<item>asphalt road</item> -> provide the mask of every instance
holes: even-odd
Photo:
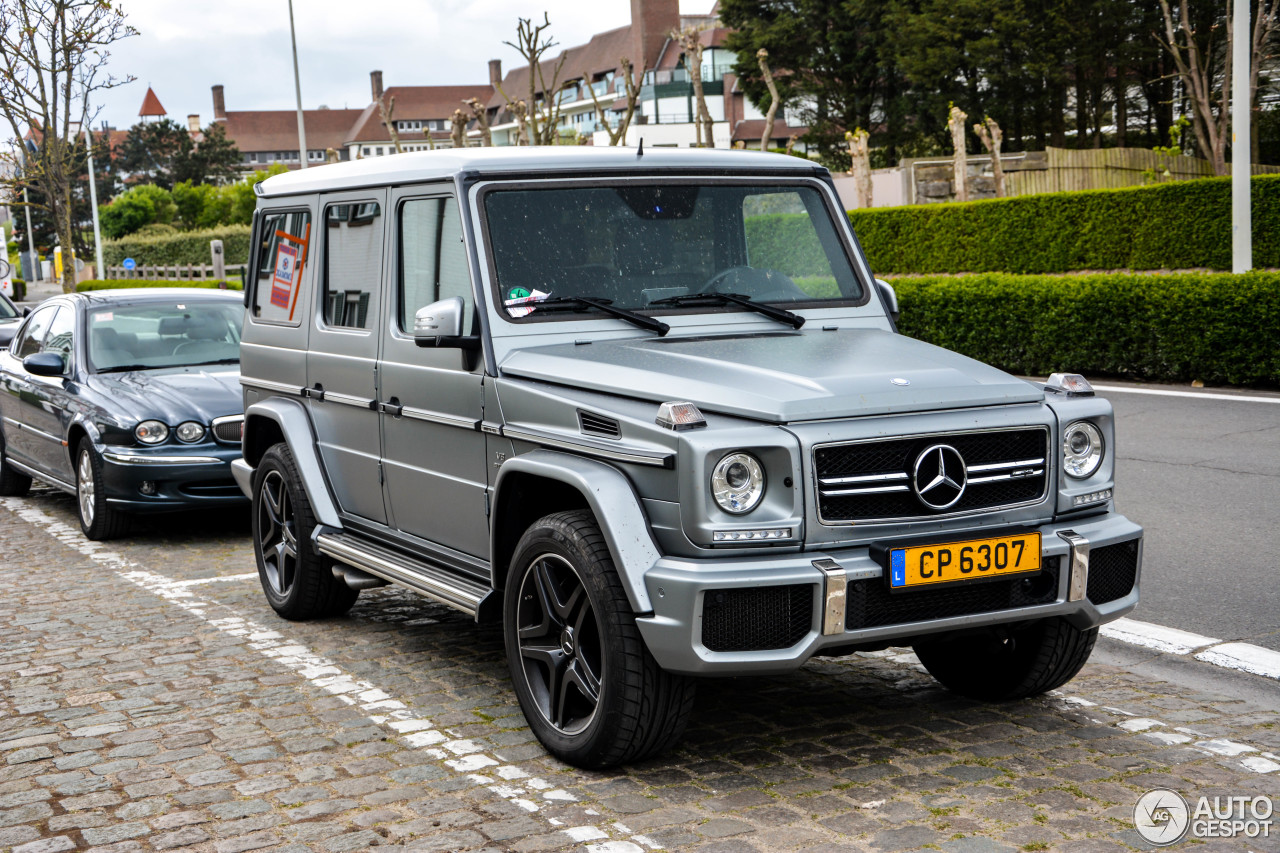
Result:
[[[1120,511],[1146,528],[1140,605],[1131,618],[1228,640],[1243,640],[1280,651],[1280,394],[1208,391],[1203,399],[1105,391],[1116,411],[1118,452],[1116,502]],[[1276,403],[1250,402],[1225,397],[1246,396],[1275,398]],[[1127,387],[1187,391],[1193,389],[1135,385]]]

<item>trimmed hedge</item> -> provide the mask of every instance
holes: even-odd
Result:
[[[222,239],[224,246],[224,256],[227,264],[239,264],[248,262],[251,228],[247,225],[230,225],[218,228],[165,235],[149,236],[133,235],[116,240],[103,241],[104,263],[109,266],[119,266],[125,257],[132,257],[139,265],[165,265],[210,264],[212,260],[209,244],[212,239]]]
[[[1144,187],[1044,194],[984,201],[851,211],[849,216],[875,272],[895,274],[981,272],[1043,273],[1082,270],[1231,268],[1230,178],[1209,178]],[[1270,175],[1252,178],[1254,263],[1257,268],[1280,266],[1280,176]]]
[[[76,288],[77,292],[118,289],[180,287],[189,288],[218,289],[220,282],[215,280],[153,280],[131,279],[113,279],[111,280],[86,280],[79,283]],[[244,288],[239,280],[230,280],[222,283],[226,285],[225,289],[239,291]]]
[[[953,277],[895,278],[901,313],[899,328],[905,334],[956,351],[1015,373],[1038,376],[1061,371],[1159,381],[1186,381],[1273,386],[1280,385],[1280,347],[1275,346],[1280,323],[1280,273],[1254,272],[1241,275],[1205,273],[1162,275],[1108,274],[1069,276],[982,274]]]

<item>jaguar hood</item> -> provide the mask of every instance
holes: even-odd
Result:
[[[190,419],[207,425],[215,418],[243,413],[242,389],[239,383],[240,373],[238,365],[218,365],[205,367],[176,367],[90,375],[86,385],[115,402],[111,408],[116,411],[128,411],[140,420],[155,418],[173,426]]]

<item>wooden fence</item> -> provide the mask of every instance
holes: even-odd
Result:
[[[1012,196],[1064,191],[1126,187],[1177,180],[1212,177],[1214,172],[1209,161],[1193,157],[1160,155],[1151,150],[1119,148],[1089,149],[1065,149],[1049,147],[1044,153],[1044,165],[1038,168],[1029,163],[1024,168],[1008,173],[1008,194]],[[1280,166],[1253,165],[1253,175],[1280,173]]]
[[[199,265],[195,264],[185,265],[138,265],[132,270],[128,270],[121,266],[106,266],[106,279],[133,279],[183,281],[213,280],[214,268],[212,264]],[[240,277],[248,264],[228,264],[224,267],[226,279],[234,279]]]

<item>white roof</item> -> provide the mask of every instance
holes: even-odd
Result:
[[[413,152],[310,167],[271,177],[257,185],[258,195],[267,197],[381,185],[411,183],[449,178],[463,172],[502,173],[617,170],[633,168],[642,173],[670,170],[728,170],[746,173],[785,170],[811,174],[825,169],[812,162],[793,156],[737,150],[707,149],[646,148],[640,157],[636,148],[620,147],[569,146],[525,147],[506,146]]]

